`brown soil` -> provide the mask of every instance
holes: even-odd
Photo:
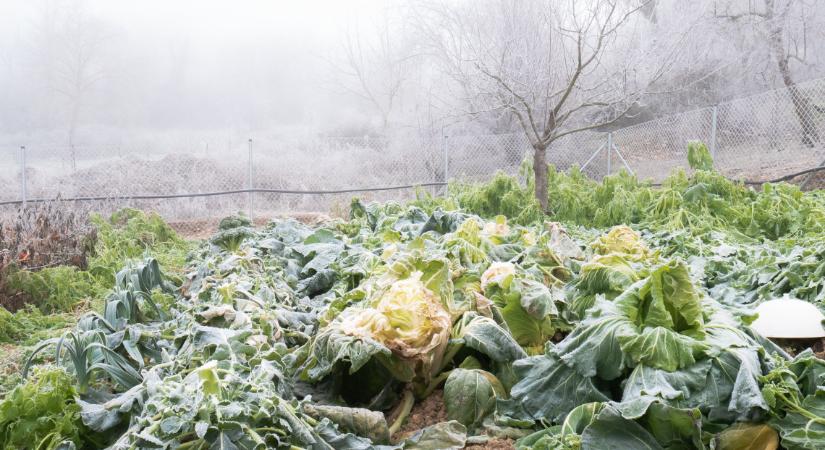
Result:
[[[400,430],[391,438],[394,443],[410,436],[422,428],[442,422],[447,421],[447,416],[446,407],[443,401],[443,390],[436,390],[428,397],[415,405]]]
[[[200,240],[207,239],[215,233],[219,219],[208,219],[204,220],[198,220],[180,221],[168,222],[171,228],[173,229],[185,239],[190,240]]]
[[[443,400],[443,390],[437,390],[424,400],[416,404],[402,427],[392,438],[392,442],[398,442],[410,436],[421,429],[448,420],[447,416],[446,407]],[[514,449],[513,440],[494,438],[482,444],[470,444],[464,448],[482,450],[509,450]]]
[[[790,354],[794,356],[806,349],[810,348],[818,358],[825,359],[825,338],[819,339],[772,339],[773,342]]]

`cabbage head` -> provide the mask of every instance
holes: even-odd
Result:
[[[608,233],[601,236],[589,245],[596,254],[604,255],[615,254],[622,254],[628,259],[634,261],[642,261],[647,259],[652,256],[652,252],[642,240],[638,232],[625,225],[614,226]]]
[[[449,313],[443,307],[439,299],[420,279],[421,273],[416,271],[409,278],[396,281],[366,308],[352,308],[344,311],[340,326],[342,332],[351,336],[371,338],[389,348],[395,355],[409,359],[415,358],[424,359],[446,346],[449,339],[451,320]]]

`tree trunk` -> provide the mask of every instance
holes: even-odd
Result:
[[[538,144],[534,146],[533,163],[535,186],[535,196],[544,212],[548,212],[548,190],[546,154],[546,145]]]
[[[819,133],[813,119],[811,110],[808,99],[801,93],[791,79],[783,73],[783,81],[789,90],[796,114],[802,130],[803,136],[803,143],[809,147],[813,147],[819,140]],[[785,70],[787,70],[787,64],[785,64]]]
[[[802,140],[805,145],[812,147],[819,141],[819,134],[815,123],[812,116],[812,112],[808,100],[798,89],[792,77],[788,62],[789,59],[785,49],[785,45],[783,35],[784,30],[783,25],[769,26],[770,33],[768,41],[771,53],[777,63],[780,74],[784,85],[788,88],[794,108],[796,114],[802,130],[803,136]],[[775,14],[772,12],[769,18],[774,21]],[[772,8],[772,4],[768,5]]]
[[[76,99],[73,101],[70,119],[68,135],[68,142],[70,149],[71,166],[72,172],[76,172],[77,168],[76,162],[75,141],[76,131],[78,123],[80,105],[78,100]]]

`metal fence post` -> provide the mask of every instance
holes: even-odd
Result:
[[[22,205],[25,209],[27,202],[27,188],[26,165],[26,149],[25,145],[20,147],[21,169],[21,193]]]
[[[449,159],[448,142],[449,136],[443,135],[442,143],[443,151],[443,182],[448,184],[449,178]],[[447,194],[447,188],[445,184],[444,189],[444,193]]]
[[[607,175],[609,176],[611,173],[611,157],[613,150],[613,145],[612,132],[609,132],[607,138]]]
[[[711,121],[710,152],[711,155],[715,160],[717,148],[717,126],[718,110],[718,106],[713,106],[712,111]]]
[[[253,209],[253,192],[250,191],[253,189],[253,159],[252,140],[250,137],[248,140],[248,163],[247,184],[247,188],[249,191],[247,194],[248,209],[248,213],[250,220],[254,222]]]

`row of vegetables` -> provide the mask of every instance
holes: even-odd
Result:
[[[489,220],[459,211],[426,211],[416,206],[353,203],[351,219],[312,227],[285,219],[255,231],[241,216],[223,220],[220,231],[190,256],[189,273],[182,287],[171,284],[153,258],[129,263],[120,273],[102,312],[85,315],[73,332],[41,344],[28,363],[29,381],[12,391],[0,406],[0,441],[8,448],[296,448],[329,449],[386,448],[428,449],[459,448],[495,437],[513,439],[517,448],[558,449],[593,448],[702,448],[731,449],[825,447],[825,363],[807,350],[793,357],[750,330],[752,304],[775,294],[792,293],[815,303],[823,299],[821,249],[776,256],[761,245],[730,245],[720,236],[696,241],[704,250],[674,244],[679,239],[669,234],[639,233],[623,225],[602,232],[548,222],[532,226],[511,225],[502,216]],[[413,405],[442,388],[449,420],[401,437],[398,431]],[[784,259],[754,273],[751,257]]]
[[[243,216],[224,219],[217,234],[190,253],[186,277],[167,277],[153,258],[129,261],[119,273],[101,311],[85,314],[74,330],[35,347],[25,367],[26,380],[0,401],[0,447],[5,449],[160,448],[211,449],[448,449],[504,438],[520,449],[825,449],[825,363],[809,349],[794,355],[752,331],[755,305],[784,295],[802,299],[825,311],[825,198],[784,185],[768,185],[756,193],[700,166],[691,177],[676,173],[657,191],[621,173],[597,185],[571,174],[551,173],[551,208],[564,225],[535,213],[525,189],[506,177],[441,198],[422,198],[410,205],[352,203],[350,220],[331,220],[315,227],[284,219],[255,230]],[[408,434],[402,427],[413,406],[433,395],[442,395],[448,419]],[[494,214],[510,211],[515,220]]]

